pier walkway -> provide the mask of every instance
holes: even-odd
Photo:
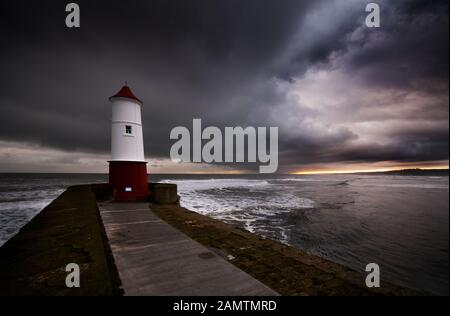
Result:
[[[150,211],[149,203],[118,203],[102,202],[98,204],[100,212],[125,295],[214,296],[269,296],[278,294],[260,282],[238,268],[220,256],[163,221]]]

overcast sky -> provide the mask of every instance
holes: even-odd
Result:
[[[448,166],[449,54],[448,1],[407,0],[377,1],[381,7],[381,29],[370,29],[365,26],[365,6],[370,0],[219,0],[77,1],[81,9],[81,28],[71,30],[65,26],[65,5],[70,1],[2,1],[0,5],[0,163],[0,171],[37,172],[106,172],[110,146],[110,105],[107,98],[119,90],[125,80],[143,103],[144,144],[150,172],[230,172],[250,167],[246,165],[212,165],[174,164],[169,161],[170,131],[175,126],[192,126],[192,119],[201,118],[205,126],[279,126],[280,172],[323,170],[349,170],[425,166]]]

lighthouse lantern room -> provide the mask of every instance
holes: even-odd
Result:
[[[111,150],[111,159],[109,162],[109,183],[114,192],[114,198],[119,201],[138,200],[145,199],[148,195],[147,164],[145,160],[144,153],[141,113],[142,101],[138,99],[126,84],[118,93],[109,98],[112,104]]]

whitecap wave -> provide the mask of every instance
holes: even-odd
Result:
[[[288,231],[277,222],[278,216],[283,213],[294,212],[300,209],[309,209],[314,208],[314,200],[299,196],[294,192],[287,190],[283,186],[266,180],[244,179],[207,179],[199,180],[166,180],[165,183],[176,183],[181,197],[181,205],[191,210],[220,220],[238,225],[253,233],[257,233],[264,236],[269,231],[277,235],[276,239],[289,244]]]

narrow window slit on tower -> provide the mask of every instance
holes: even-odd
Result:
[[[132,126],[130,125],[126,125],[125,128],[125,133],[131,135],[132,133]]]

